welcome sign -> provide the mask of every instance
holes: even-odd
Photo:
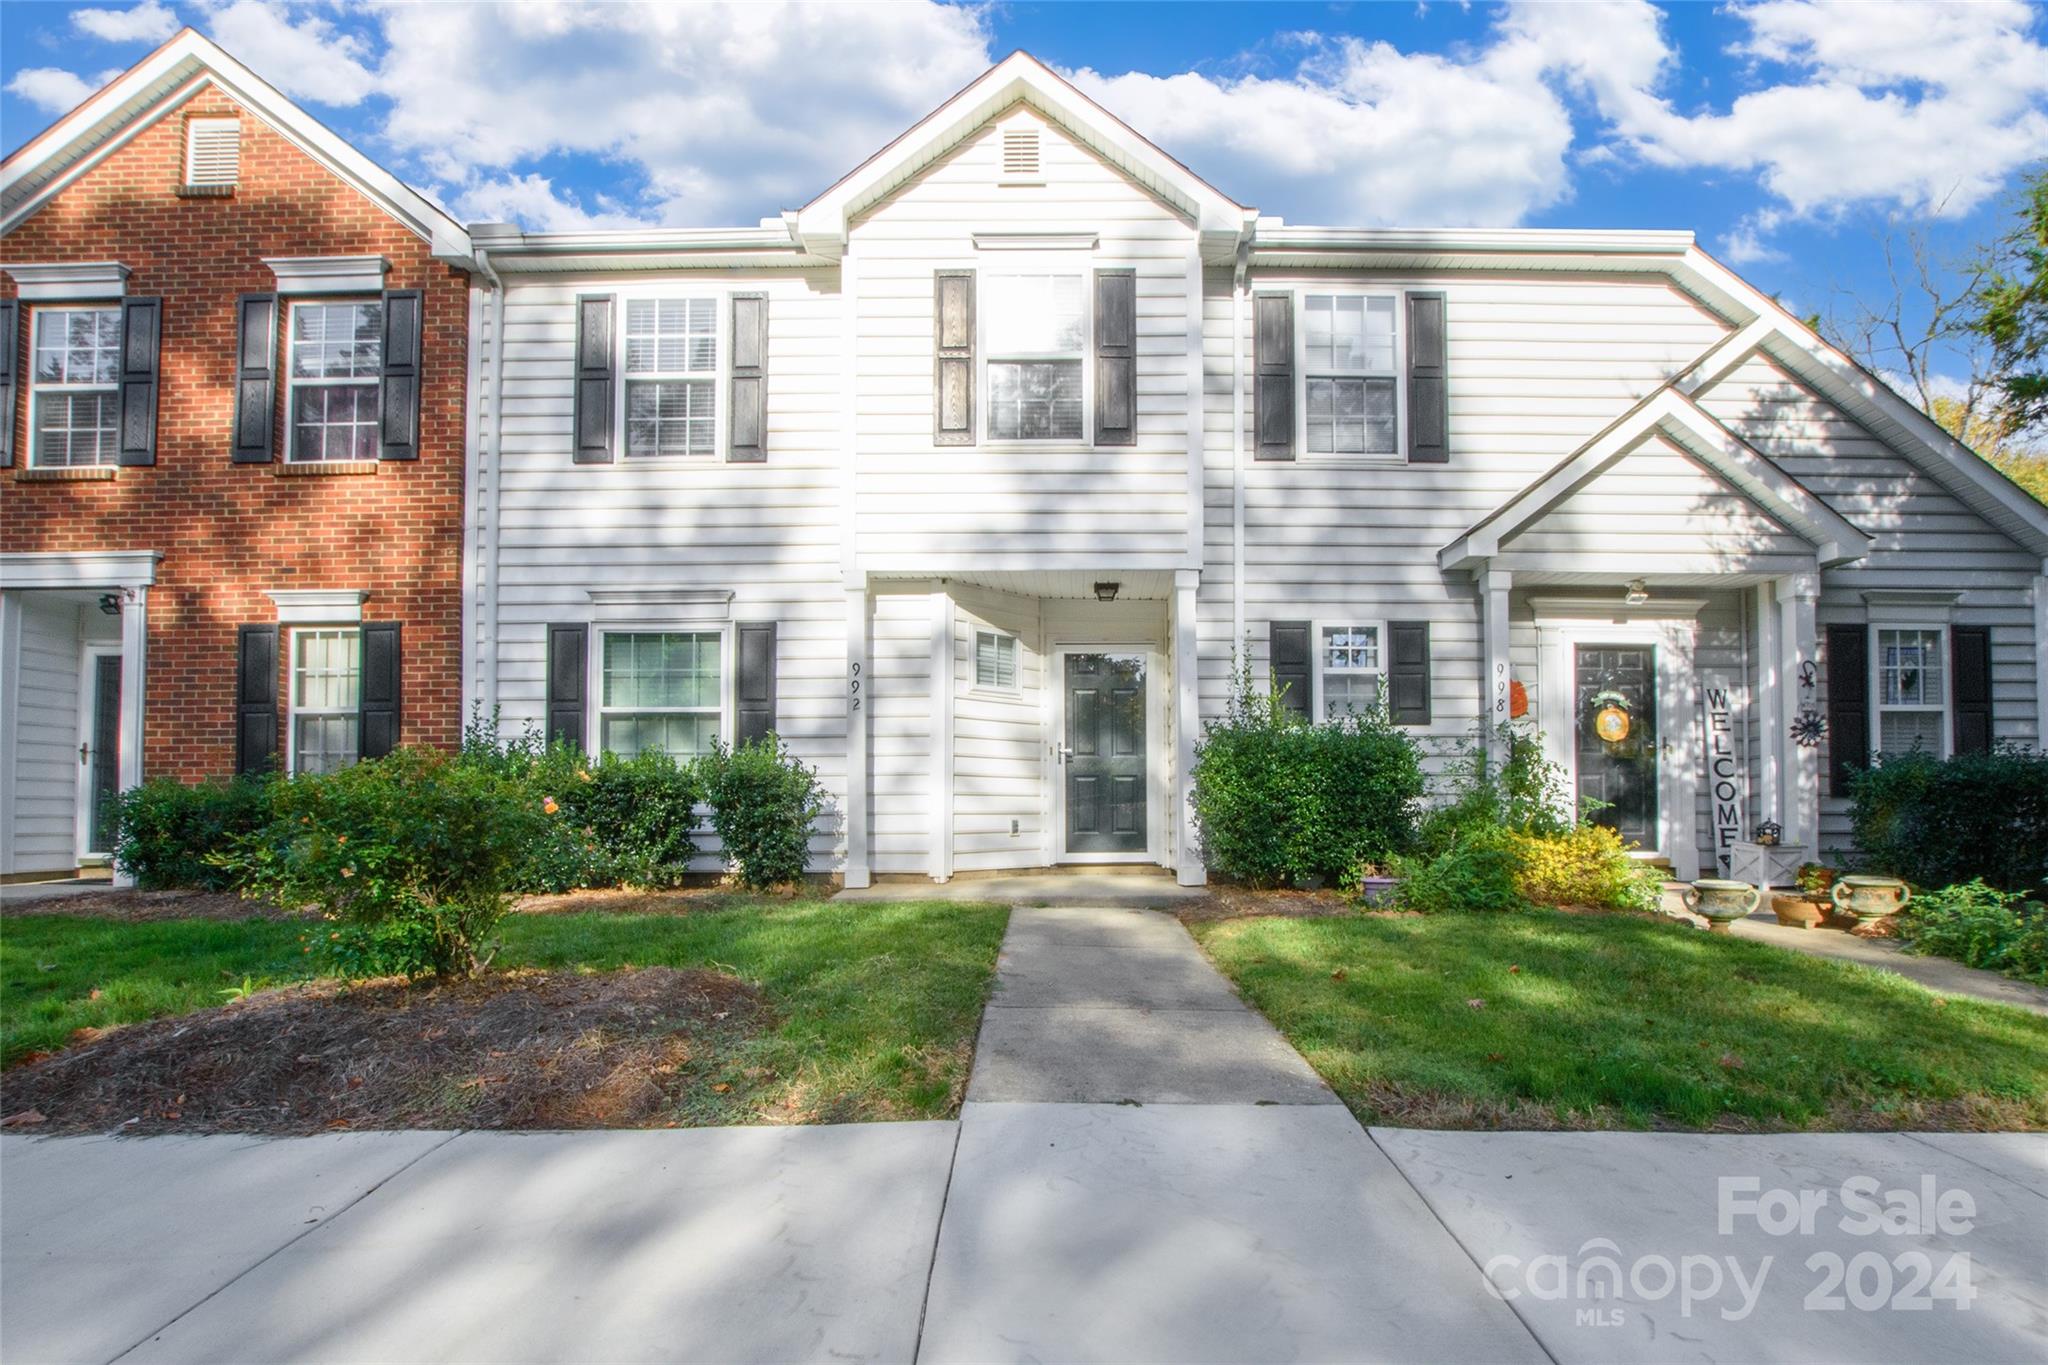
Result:
[[[1722,877],[1730,874],[1732,863],[1732,845],[1742,837],[1742,819],[1746,801],[1742,754],[1736,730],[1735,715],[1740,696],[1739,687],[1727,673],[1716,671],[1701,671],[1705,770],[1711,811],[1715,859]]]

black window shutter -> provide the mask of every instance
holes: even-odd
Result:
[[[934,276],[934,342],[935,350],[933,403],[934,445],[972,445],[975,440],[974,410],[975,326],[975,272],[971,270],[938,270]]]
[[[579,463],[609,463],[614,461],[614,367],[613,324],[614,295],[578,295],[574,413],[574,462]]]
[[[243,625],[238,628],[236,699],[236,773],[253,774],[271,770],[277,765],[278,725],[279,628],[274,625]]]
[[[1976,626],[1951,628],[1951,644],[1953,727],[1953,752],[1957,754],[1989,752],[1992,747],[1992,691],[1990,633],[1988,627]]]
[[[1868,766],[1870,752],[1868,678],[1868,628],[1862,625],[1832,625],[1826,629],[1827,699],[1827,732],[1829,755],[1829,795],[1847,798],[1851,774]]]
[[[1390,719],[1397,725],[1428,725],[1432,720],[1430,643],[1428,622],[1389,622],[1387,683]]]
[[[18,325],[19,309],[16,300],[0,300],[0,466],[13,465],[14,451],[19,343]]]
[[[1409,327],[1407,355],[1408,423],[1407,459],[1411,462],[1448,462],[1445,297],[1442,292],[1411,292],[1406,295]]]
[[[385,756],[399,745],[401,713],[401,623],[364,623],[360,628],[359,756],[366,760]]]
[[[728,462],[761,462],[766,460],[766,384],[768,341],[768,299],[765,294],[752,293],[731,295],[731,399],[728,423]]]
[[[146,466],[156,464],[157,422],[162,306],[161,298],[126,298],[122,305],[122,348],[119,464],[123,466]]]
[[[273,429],[275,405],[277,294],[242,294],[237,301],[236,383],[232,461],[240,463],[267,463],[273,459]]]
[[[737,655],[735,744],[744,745],[764,739],[776,727],[777,626],[772,622],[760,623],[742,623],[737,626]]]
[[[381,460],[417,460],[419,452],[423,318],[423,292],[418,290],[390,290],[383,293],[383,364],[380,400]]]
[[[1273,691],[1287,708],[1304,717],[1310,717],[1312,705],[1311,655],[1310,642],[1311,625],[1307,622],[1273,621],[1269,627],[1269,651]]]
[[[1135,271],[1130,269],[1106,269],[1095,271],[1096,304],[1095,319],[1095,444],[1107,446],[1135,445]]]
[[[1293,296],[1287,292],[1255,293],[1254,365],[1255,455],[1256,460],[1294,460],[1295,400]]]
[[[547,670],[546,737],[550,745],[560,742],[579,749],[585,748],[588,626],[583,624],[555,624],[547,628],[546,666]]]

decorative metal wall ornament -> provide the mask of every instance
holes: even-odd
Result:
[[[1790,729],[1791,738],[1800,746],[1810,748],[1818,746],[1827,731],[1827,720],[1818,712],[1810,708],[1801,711],[1792,721]]]
[[[1607,705],[1595,713],[1593,730],[1601,740],[1610,744],[1620,743],[1627,738],[1631,727],[1631,718],[1625,709],[1617,705]]]

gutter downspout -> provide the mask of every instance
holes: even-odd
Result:
[[[478,521],[479,558],[484,561],[484,581],[479,587],[480,639],[475,642],[480,655],[479,692],[484,714],[494,718],[499,702],[499,665],[498,661],[500,509],[503,471],[502,466],[503,383],[505,340],[505,284],[490,262],[488,249],[478,248],[475,257],[478,270],[489,281],[493,291],[491,335],[491,376],[488,389],[489,419],[484,427],[489,439],[479,450],[479,482],[483,482],[483,469],[488,466],[489,512]]]
[[[1250,221],[1239,235],[1232,281],[1232,438],[1233,466],[1232,541],[1232,630],[1231,655],[1234,666],[1243,666],[1236,654],[1244,647],[1246,635],[1245,606],[1245,531],[1246,509],[1244,347],[1246,287],[1255,220]]]

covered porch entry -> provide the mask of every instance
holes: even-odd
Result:
[[[867,795],[867,810],[848,809],[847,884],[858,887],[874,876],[914,876],[944,883],[957,875],[1059,867],[1155,866],[1173,870],[1184,885],[1203,880],[1186,819],[1186,784],[1195,733],[1193,571],[987,571],[920,577],[871,576],[857,606],[864,616],[848,667],[868,680],[864,692],[850,696],[850,769],[850,796]]]

